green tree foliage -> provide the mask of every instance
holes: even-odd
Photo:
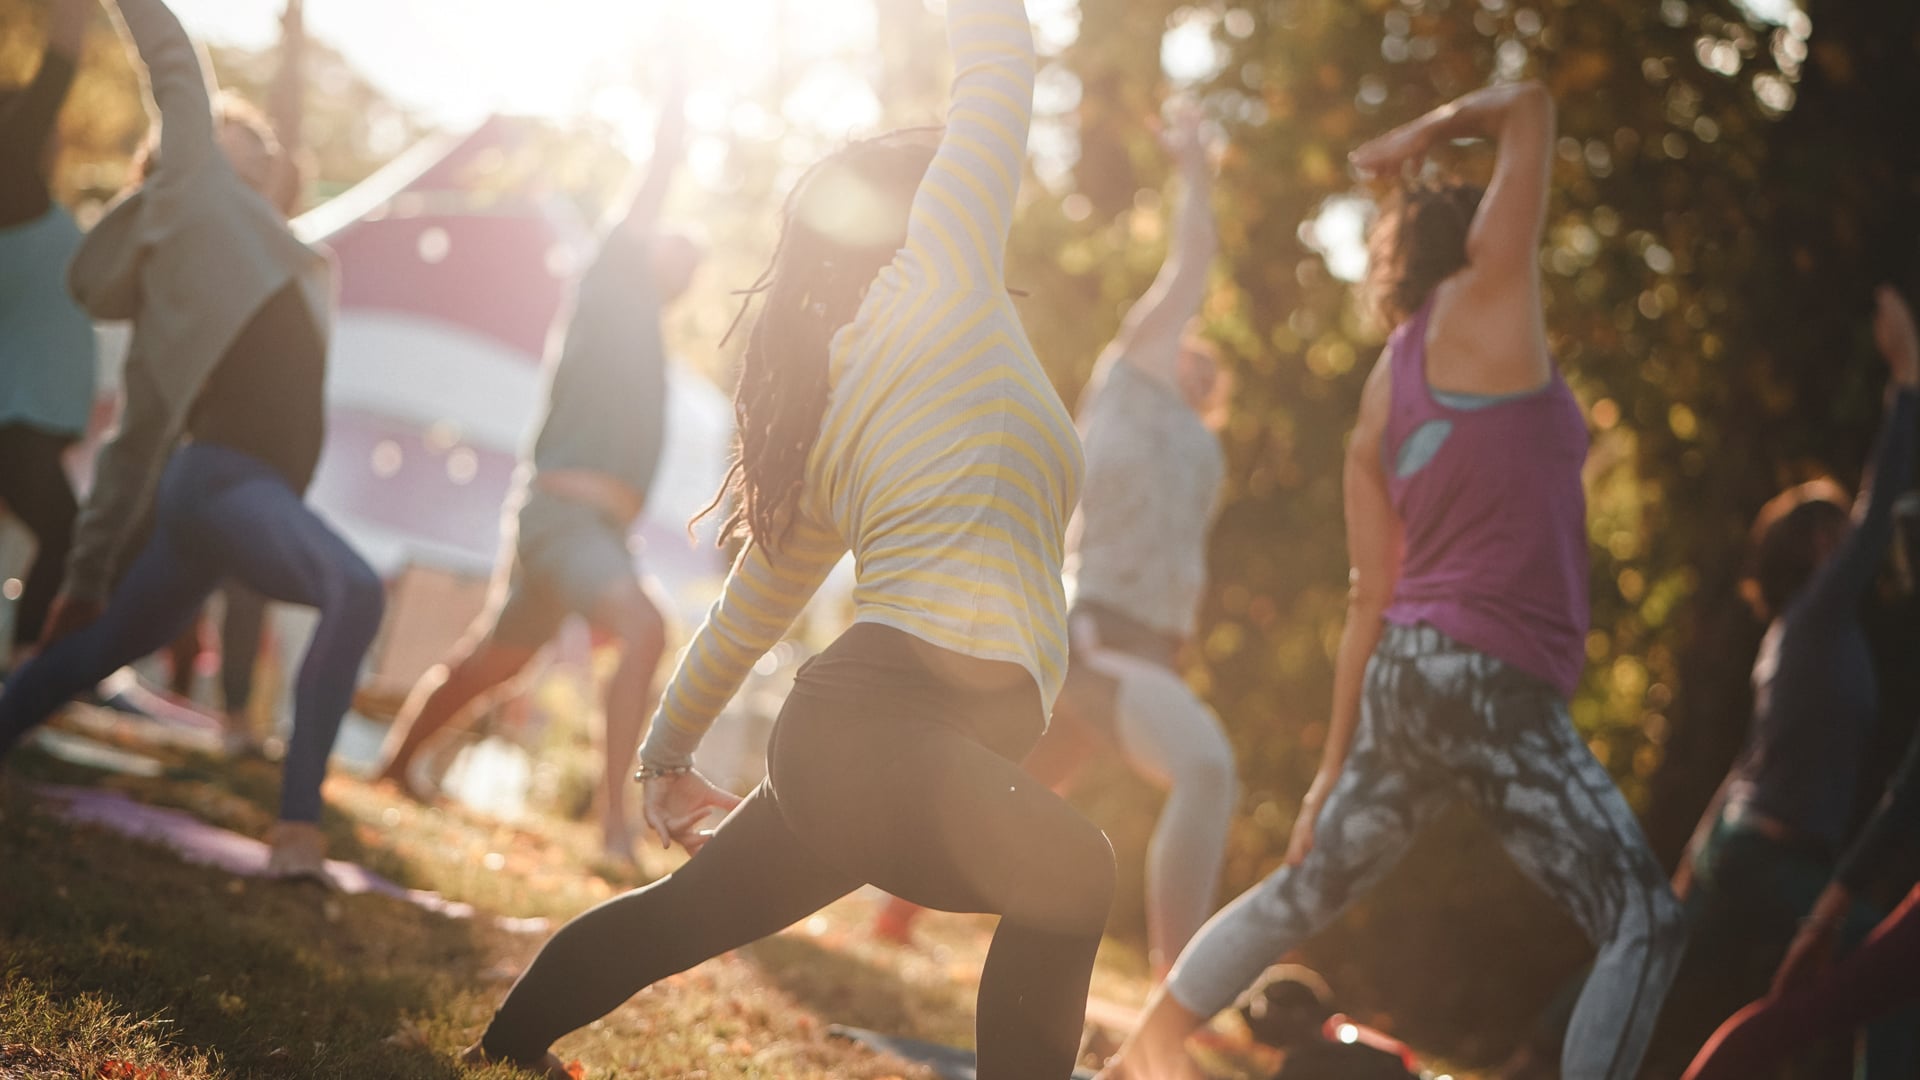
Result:
[[[57,198],[78,206],[110,197],[126,183],[128,161],[145,136],[148,124],[137,77],[123,47],[103,11],[92,19],[77,78],[57,127],[60,145],[53,173]],[[308,44],[304,155],[311,202],[323,199],[366,177],[429,130],[419,118],[390,100],[334,48],[323,42]],[[46,0],[0,0],[0,85],[19,85],[30,79],[37,68],[45,36]],[[264,108],[280,61],[279,45],[261,51],[215,46],[209,52],[219,85]]]
[[[1015,278],[1036,294],[1023,308],[1033,338],[1071,400],[1124,306],[1147,285],[1162,247],[1158,185],[1164,174],[1145,127],[1163,83],[1145,19],[1210,21],[1221,61],[1199,90],[1232,136],[1216,202],[1223,236],[1222,273],[1205,307],[1206,332],[1227,349],[1240,382],[1228,431],[1232,491],[1212,542],[1213,585],[1191,674],[1233,730],[1247,793],[1226,884],[1237,891],[1275,867],[1323,739],[1346,571],[1340,485],[1342,445],[1379,342],[1303,225],[1353,192],[1343,155],[1362,139],[1494,78],[1539,77],[1560,103],[1560,136],[1544,266],[1553,346],[1591,419],[1592,661],[1573,709],[1580,728],[1673,856],[1730,759],[1750,708],[1743,685],[1759,628],[1735,599],[1741,549],[1750,515],[1780,485],[1818,471],[1854,478],[1877,419],[1879,373],[1862,336],[1868,285],[1913,266],[1916,172],[1912,140],[1893,136],[1916,103],[1914,11],[1897,3],[1819,6],[1775,26],[1720,0],[1638,3],[1490,0],[1288,0],[1192,9],[1086,0],[1080,40],[1057,61],[1085,89],[1071,121],[1084,149],[1068,181],[1030,204],[1016,232]],[[1484,831],[1459,817],[1441,823],[1386,885],[1309,952],[1340,986],[1426,1042],[1469,1057],[1496,1056],[1583,952],[1577,932],[1510,869]],[[1449,156],[1454,171],[1483,178],[1491,157],[1474,147]]]

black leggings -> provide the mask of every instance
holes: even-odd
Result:
[[[555,1039],[608,1013],[641,988],[783,928],[868,882],[925,907],[1002,915],[982,973],[976,1022],[980,1080],[1055,1080],[1069,1076],[1077,1052],[1091,970],[1114,888],[1114,857],[1103,834],[1017,765],[1041,733],[1041,709],[1033,686],[986,693],[953,687],[927,670],[905,633],[861,622],[800,670],[770,740],[768,778],[731,814],[702,852],[674,874],[595,907],[563,926],[514,986],[483,1037],[483,1049],[494,1058],[535,1063]]]
[[[60,458],[72,437],[52,434],[21,423],[0,425],[0,497],[0,501],[35,537],[36,553],[15,609],[13,639],[16,645],[28,645],[39,639],[51,604],[61,585],[79,507]]]

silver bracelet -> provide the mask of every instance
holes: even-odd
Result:
[[[651,780],[691,774],[696,770],[691,764],[674,766],[657,766],[642,762],[632,776],[636,782],[644,783]]]

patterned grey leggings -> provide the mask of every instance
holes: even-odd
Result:
[[[1568,911],[1600,950],[1577,1005],[1563,1050],[1562,1075],[1568,1080],[1629,1080],[1637,1069],[1685,943],[1680,909],[1625,800],[1573,729],[1564,704],[1551,687],[1432,629],[1389,626],[1369,665],[1361,717],[1349,759],[1317,822],[1316,845],[1299,868],[1282,868],[1232,902],[1201,930],[1169,974],[1168,988],[1179,1004],[1204,1017],[1226,1008],[1272,962],[1326,925],[1397,862],[1422,826],[1455,798],[1465,798],[1486,818],[1519,868]]]

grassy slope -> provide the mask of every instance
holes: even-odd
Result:
[[[104,1076],[163,1080],[241,1077],[447,1078],[504,1075],[456,1068],[449,1056],[471,1038],[545,935],[510,934],[481,921],[454,921],[379,897],[331,897],[310,886],[238,880],[113,835],[61,824],[16,781],[0,790],[0,1079]],[[600,1076],[924,1078],[924,1071],[825,1038],[825,1023],[840,1022],[948,1042],[970,1043],[972,998],[992,921],[978,917],[932,916],[912,951],[875,944],[864,933],[872,902],[856,895],[779,936],[670,980],[556,1047]],[[649,852],[637,878],[594,860],[591,830],[564,821],[505,825],[458,811],[420,808],[351,779],[336,776],[327,789],[334,851],[398,880],[501,914],[561,918],[672,866],[668,856]],[[258,837],[271,825],[278,769],[142,747],[168,766],[160,779],[106,778],[27,752],[11,778],[104,784]],[[1096,993],[1131,1004],[1146,991],[1137,956],[1110,948],[1096,977]]]

